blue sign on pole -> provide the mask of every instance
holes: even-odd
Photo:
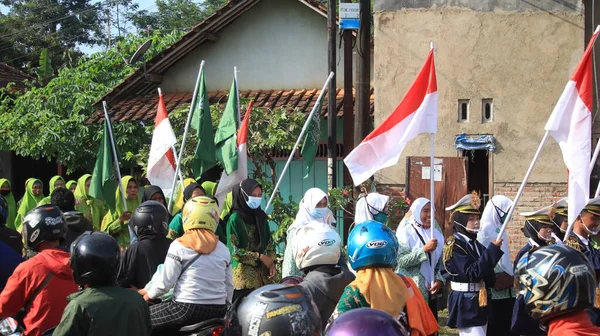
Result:
[[[340,21],[340,29],[360,29],[360,22],[359,18],[360,10],[360,4],[356,3],[344,3],[340,2],[340,9],[339,13]]]

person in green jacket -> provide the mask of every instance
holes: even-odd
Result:
[[[76,201],[75,209],[80,212],[93,224],[94,230],[99,231],[105,212],[102,202],[90,196],[89,191],[92,175],[88,174],[85,174],[78,179],[74,194]]]
[[[49,182],[49,192],[48,196],[44,197],[37,205],[39,206],[49,204],[51,204],[51,195],[53,191],[57,188],[64,188],[65,186],[65,182],[64,180],[61,176],[57,175],[53,177],[52,177]]]
[[[115,196],[116,202],[116,207],[114,211],[109,211],[103,218],[101,226],[101,230],[108,233],[114,237],[123,249],[129,246],[130,238],[128,222],[134,209],[141,203],[141,199],[138,193],[138,185],[136,180],[131,176],[127,175],[122,177],[121,184],[117,187]],[[121,188],[125,188],[126,206],[126,211],[121,192]]]
[[[14,228],[19,232],[21,232],[24,218],[29,211],[37,206],[37,205],[44,197],[43,190],[43,186],[42,182],[38,179],[34,178],[28,178],[26,185],[26,191],[19,203],[20,203],[16,218],[15,217]]]
[[[77,185],[77,181],[73,180],[69,180],[65,185],[66,188],[73,193],[75,193]]]
[[[180,211],[174,216],[169,225],[169,231],[167,237],[168,238],[173,240],[183,236],[184,232],[182,218],[182,212]],[[194,197],[201,196],[205,196],[206,192],[202,186],[196,183],[191,183],[184,189],[183,198],[184,203]]]
[[[103,232],[86,232],[75,241],[71,248],[71,265],[74,281],[84,289],[66,297],[69,302],[63,313],[60,323],[53,332],[53,336],[77,336],[82,335],[95,336],[106,335],[121,336],[136,335],[143,336],[150,335],[152,330],[149,309],[147,304],[142,297],[135,291],[117,286],[116,280],[120,262],[120,248],[115,239]]]
[[[246,179],[233,188],[233,205],[226,223],[227,245],[230,251],[233,273],[234,288],[233,301],[246,296],[253,290],[272,282],[276,274],[275,261],[275,254],[273,241],[267,220],[267,215],[260,207],[262,200],[262,187],[256,180]]]
[[[12,192],[12,187],[10,181],[3,177],[0,181],[0,196],[6,200],[8,207],[8,217],[6,220],[6,225],[8,228],[15,229],[14,225],[17,212],[16,202],[14,196]]]

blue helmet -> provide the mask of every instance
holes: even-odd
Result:
[[[384,225],[374,220],[369,220],[356,225],[349,234],[348,239],[348,256],[351,267],[355,270],[364,267],[376,265],[391,266],[396,266],[397,254],[399,246],[397,239],[391,229]]]

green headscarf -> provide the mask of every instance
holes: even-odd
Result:
[[[29,178],[26,187],[26,191],[22,199],[21,199],[19,208],[17,212],[17,216],[15,219],[14,226],[17,231],[21,232],[22,228],[23,221],[26,214],[32,209],[36,207],[39,202],[41,202],[44,197],[43,190],[39,196],[34,196],[33,192],[33,188],[34,184],[38,183],[43,187],[43,183],[39,179]]]
[[[51,195],[52,193],[55,189],[55,184],[58,180],[62,180],[64,184],[65,180],[59,175],[55,175],[57,176],[52,177],[49,182],[49,193],[47,197],[45,197],[37,204],[38,206],[47,204],[51,204]]]
[[[219,218],[225,218],[230,212],[232,207],[233,201],[233,196],[232,192],[229,192],[226,196],[222,210],[220,215],[221,217]]]
[[[12,191],[5,196],[2,197],[7,201],[8,207],[8,217],[6,222],[6,226],[14,229],[14,224],[17,212],[16,202],[13,195],[12,190],[10,190]],[[4,183],[7,183],[10,188],[12,188],[12,186],[9,180],[5,178],[1,178],[3,179],[0,179],[0,189]]]
[[[66,183],[65,187],[70,190],[71,187],[74,183],[76,186],[77,182],[77,181],[74,180],[70,180],[67,182]]]
[[[80,212],[92,223],[95,230],[100,230],[101,225],[104,214],[104,210],[101,201],[97,200],[87,194],[85,185],[88,179],[91,179],[92,175],[88,174],[85,174],[78,179],[76,189],[74,193],[76,201],[75,209]]]
[[[216,186],[217,188],[217,183],[210,181],[206,181],[201,184],[201,185],[204,190],[205,190],[206,194],[206,196],[211,197],[213,197],[215,192]]]
[[[125,247],[129,245],[130,240],[128,226],[128,221],[125,221],[122,226],[119,221],[119,219],[125,212],[125,208],[121,192],[121,188],[126,191],[128,183],[132,180],[137,183],[137,181],[131,176],[122,176],[121,184],[117,188],[115,192],[116,204],[116,210],[110,212],[103,218],[101,226],[102,230],[103,231],[107,232],[117,239],[121,247]],[[127,211],[133,212],[137,206],[142,202],[138,192],[138,195],[133,199],[126,198]],[[125,191],[126,196],[127,198],[127,193]]]

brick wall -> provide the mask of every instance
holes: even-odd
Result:
[[[390,196],[390,201],[399,200],[403,199],[406,197],[404,185],[396,184],[385,184],[379,185],[379,183],[376,187],[376,191],[381,194],[385,195]],[[390,218],[389,225],[394,231],[404,216],[404,212],[398,212],[390,214],[389,220]]]
[[[511,255],[512,259],[516,254],[528,241],[521,231],[524,225],[524,221],[520,213],[536,210],[549,205],[561,198],[566,196],[566,183],[533,183],[526,186],[522,195],[519,201],[507,230]],[[514,200],[519,187],[521,183],[494,183],[494,195],[504,195]]]

